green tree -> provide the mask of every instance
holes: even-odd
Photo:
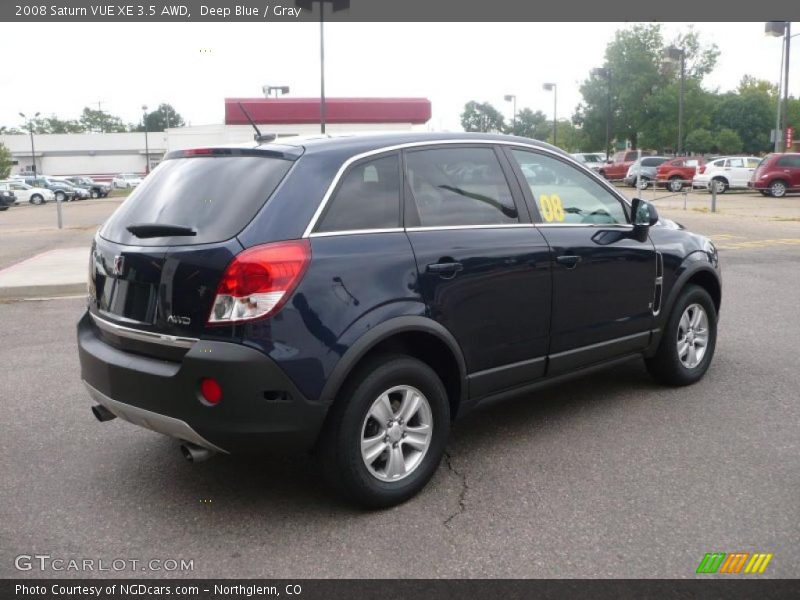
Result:
[[[83,127],[78,121],[72,120],[63,120],[54,115],[47,117],[39,117],[32,120],[33,129],[35,134],[54,134],[77,133],[84,131]],[[23,131],[28,131],[29,127],[27,122],[20,127]]]
[[[715,145],[719,153],[724,154],[737,154],[742,152],[743,147],[743,143],[741,138],[737,132],[729,128],[723,128],[716,134],[716,143]]]
[[[0,142],[0,179],[5,179],[10,175],[11,169],[13,165],[13,161],[11,153],[9,149],[4,145]]]
[[[148,131],[163,131],[168,127],[181,127],[185,125],[184,118],[170,105],[162,102],[156,110],[146,113],[147,127]],[[135,129],[137,131],[144,131],[144,125],[140,122]]]
[[[731,129],[739,135],[743,145],[742,150],[749,154],[756,154],[770,150],[772,146],[769,136],[770,130],[775,127],[776,108],[775,99],[771,98],[768,91],[756,89],[744,89],[738,93],[730,92],[718,96],[712,114],[712,128],[719,130],[726,128]]]
[[[50,133],[57,134],[80,133],[85,131],[81,123],[75,120],[64,120],[60,119],[54,115],[49,116],[43,120],[47,123],[47,128]]]
[[[0,135],[7,135],[24,134],[24,131],[15,127],[0,126]]]
[[[517,112],[516,123],[512,127],[508,128],[508,132],[519,136],[540,140],[545,140],[552,132],[552,124],[543,112],[538,110],[534,112],[529,108],[524,108]]]
[[[704,154],[708,152],[712,149],[714,142],[713,134],[706,129],[701,128],[691,131],[686,137],[684,146],[689,153]]]
[[[671,90],[679,78],[679,66],[666,64],[663,59],[665,44],[662,35],[661,25],[656,24],[639,25],[618,31],[606,49],[604,67],[610,74],[610,79],[592,74],[579,88],[584,99],[577,109],[572,121],[581,127],[588,142],[593,146],[604,145],[606,114],[609,106],[607,97],[610,80],[612,122],[611,139],[628,140],[634,148],[640,147],[639,135],[662,146],[668,138],[670,147],[677,139],[677,116],[669,126],[675,128],[674,134],[670,131],[657,131],[660,121],[654,117],[664,112],[666,99],[675,93],[675,111],[677,111],[677,93]],[[714,68],[719,52],[715,45],[704,46],[695,31],[691,29],[671,42],[684,49],[686,60],[686,89],[699,89],[702,78]],[[688,95],[684,104],[688,111],[690,106]],[[661,99],[652,97],[661,94]]]
[[[461,124],[465,131],[472,132],[496,132],[505,131],[505,124],[503,115],[492,105],[489,102],[479,103],[475,101],[470,101],[465,104],[464,110],[461,115]]]
[[[89,107],[84,107],[80,119],[80,121],[85,130],[91,132],[124,132],[128,130],[120,118],[104,111],[100,110],[94,110]]]

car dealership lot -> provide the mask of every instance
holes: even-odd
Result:
[[[219,457],[198,465],[185,464],[175,442],[117,420],[101,425],[90,414],[91,401],[80,383],[73,329],[84,302],[81,298],[0,303],[0,362],[6,412],[0,444],[3,485],[0,496],[0,576],[81,576],[79,572],[17,572],[14,556],[39,553],[67,559],[194,559],[194,572],[139,572],[144,576],[245,577],[504,577],[692,577],[705,552],[761,551],[775,554],[764,576],[792,576],[800,559],[798,509],[800,459],[796,340],[800,337],[798,260],[800,256],[800,195],[778,201],[746,193],[718,196],[719,214],[708,214],[709,194],[690,194],[684,212],[682,195],[654,201],[664,215],[712,237],[720,247],[724,288],[717,354],[706,378],[690,388],[668,389],[655,385],[638,362],[476,411],[455,426],[446,461],[424,492],[404,505],[387,511],[361,512],[334,499],[322,485],[313,461],[306,457],[255,459]],[[75,236],[68,245],[88,244],[94,229],[117,206],[110,200],[65,205],[65,231],[53,231],[55,206],[15,208],[0,216],[0,268],[13,252],[55,248],[65,236]],[[133,576],[127,571],[102,575]]]

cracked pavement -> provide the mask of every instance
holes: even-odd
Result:
[[[797,577],[800,560],[800,456],[797,349],[800,245],[721,250],[724,284],[719,343],[708,377],[691,388],[671,389],[655,385],[638,362],[477,410],[455,424],[443,463],[424,492],[402,506],[365,513],[330,497],[311,458],[239,458],[219,456],[200,465],[185,464],[174,441],[116,420],[100,425],[89,413],[91,403],[79,379],[73,329],[83,304],[82,299],[0,303],[0,381],[5,411],[0,427],[0,577],[79,576],[75,573],[16,572],[12,560],[18,554],[48,553],[62,558],[194,559],[194,572],[104,572],[102,576],[275,577],[691,577],[706,551],[757,551],[774,553],[765,577]],[[670,215],[697,231],[771,238],[769,221],[741,225],[738,220],[688,211]],[[800,223],[780,223],[781,237],[800,237]]]

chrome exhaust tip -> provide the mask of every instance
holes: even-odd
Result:
[[[216,453],[215,452],[207,448],[188,442],[185,442],[180,445],[180,450],[184,458],[191,463],[198,463],[207,460]]]

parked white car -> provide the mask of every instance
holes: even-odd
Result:
[[[11,179],[13,180],[0,181],[0,189],[13,191],[17,198],[15,204],[21,204],[27,202],[33,204],[42,204],[42,203],[55,200],[55,195],[51,190],[31,186],[20,180]]]
[[[605,155],[600,153],[577,153],[570,155],[576,160],[585,166],[595,171],[600,171],[598,170],[605,165]]]
[[[115,188],[129,189],[134,188],[142,182],[142,177],[136,174],[130,173],[126,173],[124,174],[120,174],[113,178],[112,185]]]
[[[703,166],[698,167],[692,182],[692,188],[701,188],[711,191],[712,181],[718,193],[723,193],[729,189],[746,189],[753,173],[762,159],[757,157],[750,156],[740,157],[722,157],[708,162]]]

